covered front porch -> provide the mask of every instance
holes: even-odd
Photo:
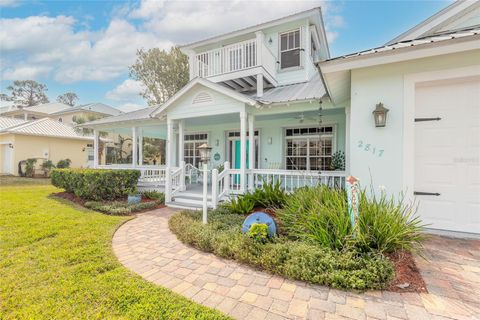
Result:
[[[294,110],[286,106],[264,108],[246,107],[239,111],[213,115],[170,117],[153,118],[147,122],[133,122],[95,128],[95,149],[94,168],[136,169],[140,171],[139,190],[155,190],[165,192],[167,204],[194,202],[198,206],[204,199],[204,182],[207,186],[206,200],[209,207],[216,207],[219,202],[259,187],[264,183],[279,182],[285,190],[290,191],[303,186],[323,184],[338,188],[344,185],[345,167],[339,167],[338,160],[333,161],[337,154],[345,152],[346,140],[346,114],[343,108],[323,108],[319,116],[318,103],[312,102],[297,106]],[[209,159],[204,168],[199,147],[205,143],[212,148]],[[107,137],[114,142],[109,145],[104,143],[100,137]]]

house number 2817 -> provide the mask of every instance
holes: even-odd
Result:
[[[366,152],[370,152],[374,155],[380,157],[383,155],[384,151],[383,149],[379,149],[375,146],[369,143],[364,143],[364,141],[363,140],[359,140],[358,143],[358,148],[359,148]]]

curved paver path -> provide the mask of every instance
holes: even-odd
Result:
[[[128,268],[150,281],[170,289],[206,306],[213,307],[237,319],[372,319],[480,319],[480,241],[454,240],[434,236],[427,244],[427,254],[429,261],[417,260],[431,294],[397,293],[375,291],[362,294],[351,293],[284,279],[199,251],[180,242],[168,227],[168,219],[174,211],[168,207],[142,214],[121,226],[113,236],[113,249],[120,261]]]

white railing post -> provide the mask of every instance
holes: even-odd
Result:
[[[218,168],[217,170],[216,168],[212,170],[212,196],[211,194],[212,201],[212,205],[215,210],[217,207],[218,199],[217,201],[218,191],[218,183],[219,185],[218,178]]]
[[[138,166],[138,144],[137,131],[137,127],[133,126],[132,129],[132,167],[135,168]]]
[[[171,202],[171,175],[170,168],[167,167],[166,169],[165,176],[165,201],[166,203]]]
[[[208,167],[206,163],[204,163],[202,168],[203,174],[203,205],[202,207],[203,211],[202,220],[203,224],[207,224],[207,220],[208,220],[207,216],[208,204]]]
[[[224,170],[226,174],[224,180],[225,178],[224,183],[225,195],[228,196],[230,195],[230,164],[227,160],[225,163],[224,161]]]
[[[186,190],[185,179],[185,171],[186,165],[184,160],[180,161],[181,172],[180,177],[180,188],[182,191]]]
[[[255,189],[254,184],[254,178],[253,169],[255,169],[255,134],[254,125],[255,117],[253,114],[249,114],[248,117],[248,122],[249,144],[249,149],[248,151],[249,155],[249,159],[248,188],[251,192]]]

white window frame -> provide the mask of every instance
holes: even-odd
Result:
[[[303,67],[302,57],[300,53],[302,48],[302,28],[299,27],[285,32],[279,33],[278,42],[279,60],[280,64],[279,65],[279,69],[282,71],[294,69],[297,69]],[[282,53],[284,52],[293,51],[295,50],[299,50],[299,64],[298,66],[294,66],[283,68],[282,67]],[[288,46],[288,34],[297,32],[298,30],[299,36],[299,43],[298,47],[292,48],[286,50],[282,50],[282,44],[281,40],[283,35],[287,35],[287,48]]]
[[[287,169],[288,147],[288,140],[307,140],[307,155],[298,157],[306,157],[306,170],[301,169],[297,171],[320,171],[321,170],[312,170],[308,168],[310,168],[310,144],[309,146],[310,139],[318,139],[322,136],[330,136],[332,140],[332,145],[331,158],[337,150],[337,124],[325,123],[321,125],[322,128],[327,127],[332,127],[332,133],[316,134],[312,134],[293,136],[287,136],[285,132],[289,129],[317,128],[319,126],[313,125],[289,126],[283,128],[283,137],[284,141],[283,146],[283,167],[287,170],[291,170],[296,171],[295,169]],[[321,171],[330,171],[328,170],[322,170]],[[319,156],[320,158],[326,156]]]
[[[193,159],[193,161],[192,165],[196,166],[195,165],[195,160],[197,157],[195,156],[196,150],[195,143],[209,143],[209,133],[207,132],[184,132],[183,146],[184,154],[184,159],[185,163],[191,163],[185,160],[188,158],[189,159]],[[185,148],[186,144],[194,141],[193,156],[187,156]],[[202,134],[206,135],[206,139],[194,140],[187,140],[186,141],[185,136],[192,135],[198,135]]]

